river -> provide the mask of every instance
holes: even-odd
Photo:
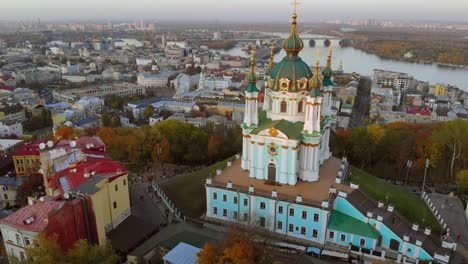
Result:
[[[468,69],[458,68],[441,67],[434,64],[424,64],[385,59],[376,56],[351,47],[341,48],[338,44],[339,40],[331,40],[333,51],[333,69],[338,69],[341,60],[343,64],[343,68],[345,72],[355,72],[364,75],[371,76],[373,73],[373,69],[380,69],[407,73],[419,80],[429,82],[430,84],[443,83],[457,86],[465,91],[468,91]],[[320,49],[321,53],[321,65],[325,64],[327,53],[327,49],[323,44],[323,40],[316,40],[316,47],[309,47],[309,39],[314,38],[324,38],[324,36],[309,34],[302,34],[301,37],[304,41],[304,48],[300,55],[309,65],[314,65],[315,60],[316,48]],[[237,56],[249,56],[239,46],[234,48],[221,53]],[[285,55],[284,49],[281,52],[275,55],[275,62],[280,61]],[[275,35],[284,38],[289,34],[283,33],[275,33]]]

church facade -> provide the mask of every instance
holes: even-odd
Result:
[[[352,254],[365,256],[369,259],[393,259],[398,262],[418,262],[422,260],[447,263],[455,243],[442,240],[428,229],[421,228],[417,225],[409,225],[403,217],[395,212],[393,206],[373,201],[354,184],[347,184],[348,164],[345,158],[339,159],[331,156],[329,144],[331,120],[331,96],[333,89],[332,53],[329,51],[325,67],[320,72],[318,57],[313,70],[298,56],[304,45],[297,32],[297,15],[293,14],[290,36],[282,43],[287,55],[275,65],[272,58],[266,70],[267,76],[263,109],[259,107],[254,55],[250,61],[250,71],[247,77],[248,85],[246,90],[245,115],[242,126],[243,136],[242,154],[206,182],[206,194],[207,208],[205,220],[222,224],[233,223],[258,226],[278,235],[283,240],[304,247],[305,251],[347,259]]]

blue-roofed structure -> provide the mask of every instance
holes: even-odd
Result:
[[[179,244],[163,257],[163,259],[164,263],[171,264],[194,264],[198,263],[197,259],[197,255],[201,250],[201,249],[182,242]]]
[[[17,187],[21,185],[26,179],[26,177],[17,177],[13,178],[7,177],[0,177],[0,186],[8,186]]]
[[[80,128],[97,127],[101,126],[101,119],[97,116],[91,116],[74,123],[75,127]]]

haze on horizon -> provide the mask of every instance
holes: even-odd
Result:
[[[0,20],[34,20],[38,18],[45,21],[55,20],[110,19],[131,19],[140,18],[156,20],[196,20],[205,21],[217,19],[221,21],[257,22],[264,21],[283,21],[288,19],[293,9],[291,4],[292,0],[196,0],[132,0],[27,0],[2,0],[2,16]],[[299,18],[304,21],[316,21],[322,19],[388,19],[438,21],[453,21],[468,22],[468,0],[351,0],[302,0],[298,8]]]

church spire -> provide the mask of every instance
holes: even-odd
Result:
[[[293,12],[292,18],[291,31],[289,36],[283,43],[283,48],[291,57],[291,55],[295,55],[302,50],[304,45],[302,39],[298,36],[297,31],[297,19],[296,8],[299,3],[295,0],[292,4],[293,4],[294,8],[294,14]]]
[[[266,75],[270,75],[273,70],[275,65],[274,64],[274,50],[275,46],[273,43],[271,47],[270,54],[269,63],[266,70]]]
[[[320,89],[323,83],[322,78],[320,75],[319,68],[320,60],[319,62],[320,55],[320,51],[321,50],[317,49],[316,58],[316,63],[314,72],[312,77],[309,82],[309,87],[311,90],[311,95],[315,97],[321,96],[320,93]]]
[[[323,69],[322,74],[324,77],[324,86],[334,86],[333,82],[332,82],[331,78],[333,75],[333,71],[331,67],[332,53],[332,49],[333,48],[329,47],[327,58],[327,63],[325,68]]]
[[[248,74],[247,79],[248,83],[247,92],[259,92],[258,88],[256,87],[257,79],[258,79],[256,74],[255,71],[255,61],[254,56],[256,52],[255,49],[252,49],[251,51],[250,66],[250,70]]]

